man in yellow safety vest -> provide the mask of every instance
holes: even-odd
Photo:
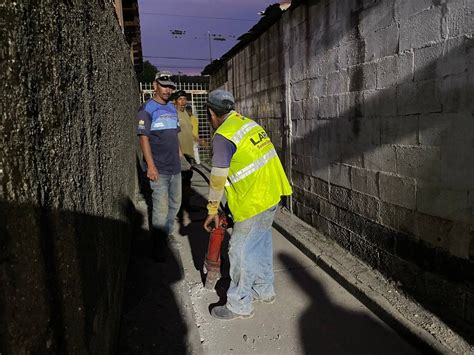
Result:
[[[282,196],[291,194],[292,190],[275,149],[268,135],[263,128],[254,121],[234,111],[235,101],[231,93],[223,90],[215,90],[209,94],[207,104],[208,116],[215,133],[213,137],[213,152],[208,203],[208,216],[203,224],[206,231],[211,231],[211,223],[218,224],[218,206],[225,190],[227,202],[234,221],[234,225],[229,248],[230,271],[231,283],[227,293],[227,303],[223,306],[214,307],[211,312],[212,317],[229,321],[236,318],[249,318],[253,316],[253,301],[273,303],[275,299],[273,268],[272,233],[272,225],[276,210]]]

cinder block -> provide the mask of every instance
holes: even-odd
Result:
[[[304,205],[310,208],[313,212],[318,213],[319,213],[320,209],[320,199],[314,194],[313,194],[309,191],[303,191]]]
[[[307,80],[303,80],[292,84],[291,91],[292,89],[292,96],[294,101],[299,101],[307,98],[308,96],[308,82]]]
[[[320,179],[327,181],[329,181],[329,162],[325,160],[316,158],[315,157],[311,157],[311,171],[312,169],[311,175]]]
[[[442,145],[440,150],[441,154],[441,179],[443,186],[455,189],[461,189],[472,190],[474,187],[474,164],[472,164],[472,158],[474,155],[474,121],[471,113],[456,114],[452,116],[452,122],[446,133],[446,142]]]
[[[304,115],[305,119],[317,119],[319,115],[319,98],[315,97],[316,98],[311,98],[303,101],[303,105]]]
[[[454,224],[452,221],[436,217],[422,213],[416,211],[415,218],[415,235],[433,247],[437,247],[445,250],[449,250],[449,235],[452,228]]]
[[[291,106],[291,119],[294,120],[300,120],[304,119],[303,112],[303,105],[302,101],[292,101]]]
[[[293,136],[292,138],[291,136],[292,152],[294,154],[303,156],[304,154],[304,137],[300,136]],[[297,122],[303,122],[301,121],[294,121]]]
[[[328,199],[329,197],[329,186],[328,182],[325,181],[317,178],[311,177],[310,178],[311,185],[310,190],[311,192],[323,198]]]
[[[347,92],[348,90],[348,74],[346,70],[342,70],[340,71],[334,72],[327,75],[327,95],[334,95]]]
[[[403,176],[421,179],[432,182],[436,182],[440,180],[441,168],[440,149],[437,147],[396,147],[397,163],[397,173]]]
[[[324,218],[317,214],[313,214],[312,217],[312,224],[318,231],[324,235],[329,235],[329,224],[328,220]]]
[[[364,37],[370,34],[391,26],[394,21],[394,1],[382,1],[377,3],[377,6],[372,6],[360,12],[359,30],[362,36]]]
[[[371,33],[364,37],[366,45],[365,48],[365,57],[366,61],[369,61],[398,53],[399,45],[398,41],[399,35],[399,30],[397,24],[394,22],[388,27],[379,30],[379,31]]]
[[[410,17],[430,8],[433,4],[432,0],[422,0],[412,1],[400,0],[396,0],[395,5],[395,16],[397,20],[404,21]]]
[[[298,59],[295,63],[291,68],[290,74],[290,80],[293,82],[298,82],[303,80],[306,79],[307,75],[306,70],[307,64],[305,59],[301,57],[301,52],[297,52]]]
[[[319,214],[326,219],[330,221],[336,221],[337,217],[337,210],[336,206],[335,206],[326,200],[321,199],[323,200],[320,200],[320,209]]]
[[[331,140],[332,142],[336,141],[342,143],[347,144],[349,148],[355,151],[353,147],[364,147],[363,150],[369,149],[374,145],[379,143],[379,130],[378,121],[376,118],[356,116],[341,117],[337,119],[337,130]]]
[[[467,40],[463,38],[456,38],[454,39],[450,39],[442,43],[433,45],[425,48],[417,49],[414,51],[415,73],[415,81],[426,80],[436,78],[440,78],[449,75],[464,73],[467,68],[467,59],[465,45]]]
[[[335,96],[324,96],[326,97],[321,97],[319,101],[319,117],[324,118],[334,118],[338,116],[337,103],[337,97]]]
[[[328,74],[337,70],[337,50],[335,49],[329,49],[325,51],[324,51],[322,55],[321,62],[319,63],[320,69],[319,76],[324,76]]]
[[[364,62],[365,56],[365,42],[360,40],[355,40],[339,46],[337,50],[339,67],[342,69],[345,69],[354,65],[361,64]]]
[[[316,140],[313,134],[311,134],[313,133],[308,131],[303,138],[303,144],[304,148],[303,151],[305,156],[312,156],[313,148],[316,143]]]
[[[468,191],[462,190],[452,190],[430,184],[420,183],[417,188],[417,210],[423,213],[442,218],[458,221],[466,221],[470,214],[468,207]]]
[[[351,189],[367,194],[374,196],[379,196],[377,177],[378,173],[370,170],[353,167],[351,169]]]
[[[380,255],[379,249],[359,236],[351,232],[351,242],[350,251],[364,261],[373,267],[378,268],[379,264],[379,253]]]
[[[379,221],[381,224],[393,229],[399,231],[409,234],[414,234],[415,230],[415,211],[390,203],[384,201],[380,201],[380,208]]]
[[[443,112],[449,113],[464,112],[469,112],[470,108],[468,101],[472,101],[472,97],[467,97],[469,92],[467,89],[469,84],[467,78],[466,74],[459,74],[457,75],[449,76],[442,79],[441,84],[440,92],[441,102],[443,106]]]
[[[371,90],[367,90],[363,92],[363,116],[373,117],[396,116],[397,112],[397,93],[395,87],[390,87],[385,89]]]
[[[334,185],[330,185],[329,199],[330,203],[345,209],[350,210],[351,202],[351,190],[350,190],[346,188]]]
[[[303,189],[298,186],[296,182],[295,181],[293,187],[292,185],[293,191],[293,192],[292,196],[294,200],[300,202],[298,203],[303,203],[304,201],[303,193]]]
[[[308,95],[310,98],[315,97],[320,97],[325,95],[326,89],[326,79],[324,78],[315,78],[310,80],[309,81],[309,91]]]
[[[297,154],[292,154],[292,170],[297,171],[304,174],[305,170],[304,169],[304,156]]]
[[[308,207],[303,204],[299,204],[298,207],[297,216],[305,222],[309,224],[311,224],[313,211],[310,207]]]
[[[399,115],[405,115],[421,113],[441,112],[442,107],[440,98],[439,85],[438,81],[434,80],[425,81],[416,83],[408,83],[397,86],[397,111]]]
[[[376,85],[376,71],[377,67],[375,63],[371,63],[367,64],[364,64],[353,66],[349,69],[349,91],[359,91],[371,89],[375,89]]]
[[[432,42],[436,42],[442,39],[441,33],[442,13],[441,7],[433,7],[425,11],[420,12],[414,15],[409,17],[404,20],[403,17],[400,21],[400,31],[399,50],[402,52],[414,48],[420,48]]]
[[[399,80],[398,63],[396,54],[395,56],[391,56],[383,58],[378,62],[377,69],[377,88],[381,88],[393,86],[397,84]]]
[[[381,173],[379,175],[379,180],[380,198],[384,201],[388,202],[410,209],[414,210],[416,207],[416,184],[414,179],[406,178],[398,176]]]
[[[424,146],[439,146],[447,143],[448,131],[454,120],[453,114],[433,113],[434,114],[419,115],[419,136],[420,144]]]
[[[451,228],[449,239],[450,243],[449,248],[449,252],[453,255],[465,259],[469,259],[470,255],[470,247],[471,241],[474,236],[474,225],[470,225],[463,223],[455,223],[452,229]]]
[[[337,95],[337,111],[339,117],[355,117],[353,116],[361,117],[362,115],[363,96],[362,92],[353,92],[344,94]]]
[[[342,186],[348,188],[352,187],[351,186],[350,175],[351,177],[350,170],[351,170],[350,166],[345,165],[338,163],[331,163],[329,167],[329,174],[330,180],[329,180],[331,185],[336,184],[334,185]]]
[[[391,117],[384,117],[380,119],[381,125],[381,143],[384,144],[410,145],[414,145],[418,144],[418,115],[409,115],[411,116]]]
[[[465,34],[472,33],[472,29],[474,28],[474,11],[473,7],[472,2],[468,1],[460,7],[455,7],[448,2],[448,6],[449,10],[447,14],[447,21],[449,37],[454,37],[459,36]],[[470,4],[470,6],[467,5]]]
[[[373,221],[377,221],[379,216],[379,202],[380,202],[377,198],[355,191],[351,191],[351,211],[352,211],[364,217]]]
[[[346,229],[341,227],[334,223],[329,223],[329,237],[335,241],[341,246],[346,249],[349,250],[351,245],[351,235],[350,231]]]
[[[396,173],[396,154],[395,147],[391,146],[383,145],[381,146],[375,147],[371,150],[365,151],[363,154],[364,163],[364,167],[371,170],[386,172]]]

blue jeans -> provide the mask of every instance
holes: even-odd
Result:
[[[174,223],[181,204],[182,194],[181,177],[181,173],[174,175],[166,175],[160,174],[157,182],[150,181],[150,186],[153,191],[152,196],[152,225],[154,232],[163,237],[166,237],[173,232]]]
[[[231,280],[230,286],[227,292],[227,308],[235,313],[242,314],[250,314],[253,309],[252,302],[254,297],[267,299],[275,295],[274,288],[272,234],[272,225],[276,211],[277,204],[261,213],[244,221],[235,223],[231,237],[229,247],[230,274]]]

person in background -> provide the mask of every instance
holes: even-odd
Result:
[[[146,175],[149,180],[152,191],[152,211],[151,222],[153,242],[153,248],[152,255],[155,261],[162,262],[165,258],[165,249],[170,235],[173,231],[174,221],[181,205],[182,194],[181,179],[180,149],[178,135],[180,128],[176,107],[169,100],[170,96],[177,86],[172,80],[170,72],[163,71],[157,73],[153,82],[154,96],[141,106],[137,115],[138,126],[137,131],[146,166]]]
[[[180,147],[184,157],[181,160],[182,188],[183,193],[182,196],[182,207],[179,216],[181,219],[183,210],[189,211],[190,203],[190,199],[192,194],[191,181],[193,174],[191,167],[194,163],[193,137],[192,130],[191,120],[185,109],[187,102],[187,93],[183,90],[178,90],[173,95],[174,102],[176,107],[181,130],[178,135]]]
[[[267,303],[273,303],[275,299],[273,267],[272,232],[272,224],[281,196],[291,195],[292,190],[271,140],[263,128],[254,121],[234,111],[235,101],[231,93],[223,90],[215,90],[210,93],[206,104],[211,125],[215,131],[212,142],[213,150],[208,201],[208,215],[203,226],[208,232],[212,231],[211,225],[217,226],[219,221],[218,212],[219,203],[225,191],[227,201],[234,223],[233,229],[229,245],[229,255],[231,283],[227,292],[227,304],[212,308],[211,315],[215,318],[225,320],[253,317],[252,301],[256,300]]]
[[[199,138],[199,121],[197,117],[193,114],[191,105],[187,105],[186,110],[191,120],[192,129],[193,141],[193,145],[194,157],[196,164],[200,164],[199,150],[199,146],[206,146],[205,141]]]

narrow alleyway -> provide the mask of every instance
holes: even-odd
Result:
[[[227,322],[211,319],[209,308],[225,301],[225,291],[229,281],[226,274],[227,260],[223,254],[223,277],[213,291],[203,288],[202,269],[208,238],[201,226],[205,213],[204,207],[207,184],[196,172],[193,178],[193,188],[196,194],[192,198],[192,210],[176,228],[177,243],[172,243],[166,264],[156,264],[151,260],[149,242],[146,232],[136,237],[129,275],[124,316],[122,324],[121,350],[123,354],[193,353],[218,354],[246,354],[250,353],[271,354],[279,353],[284,354],[381,354],[416,354],[416,350],[323,271],[274,229],[274,265],[277,300],[273,305],[255,303],[255,315],[252,319]],[[142,200],[142,212],[147,213]]]

